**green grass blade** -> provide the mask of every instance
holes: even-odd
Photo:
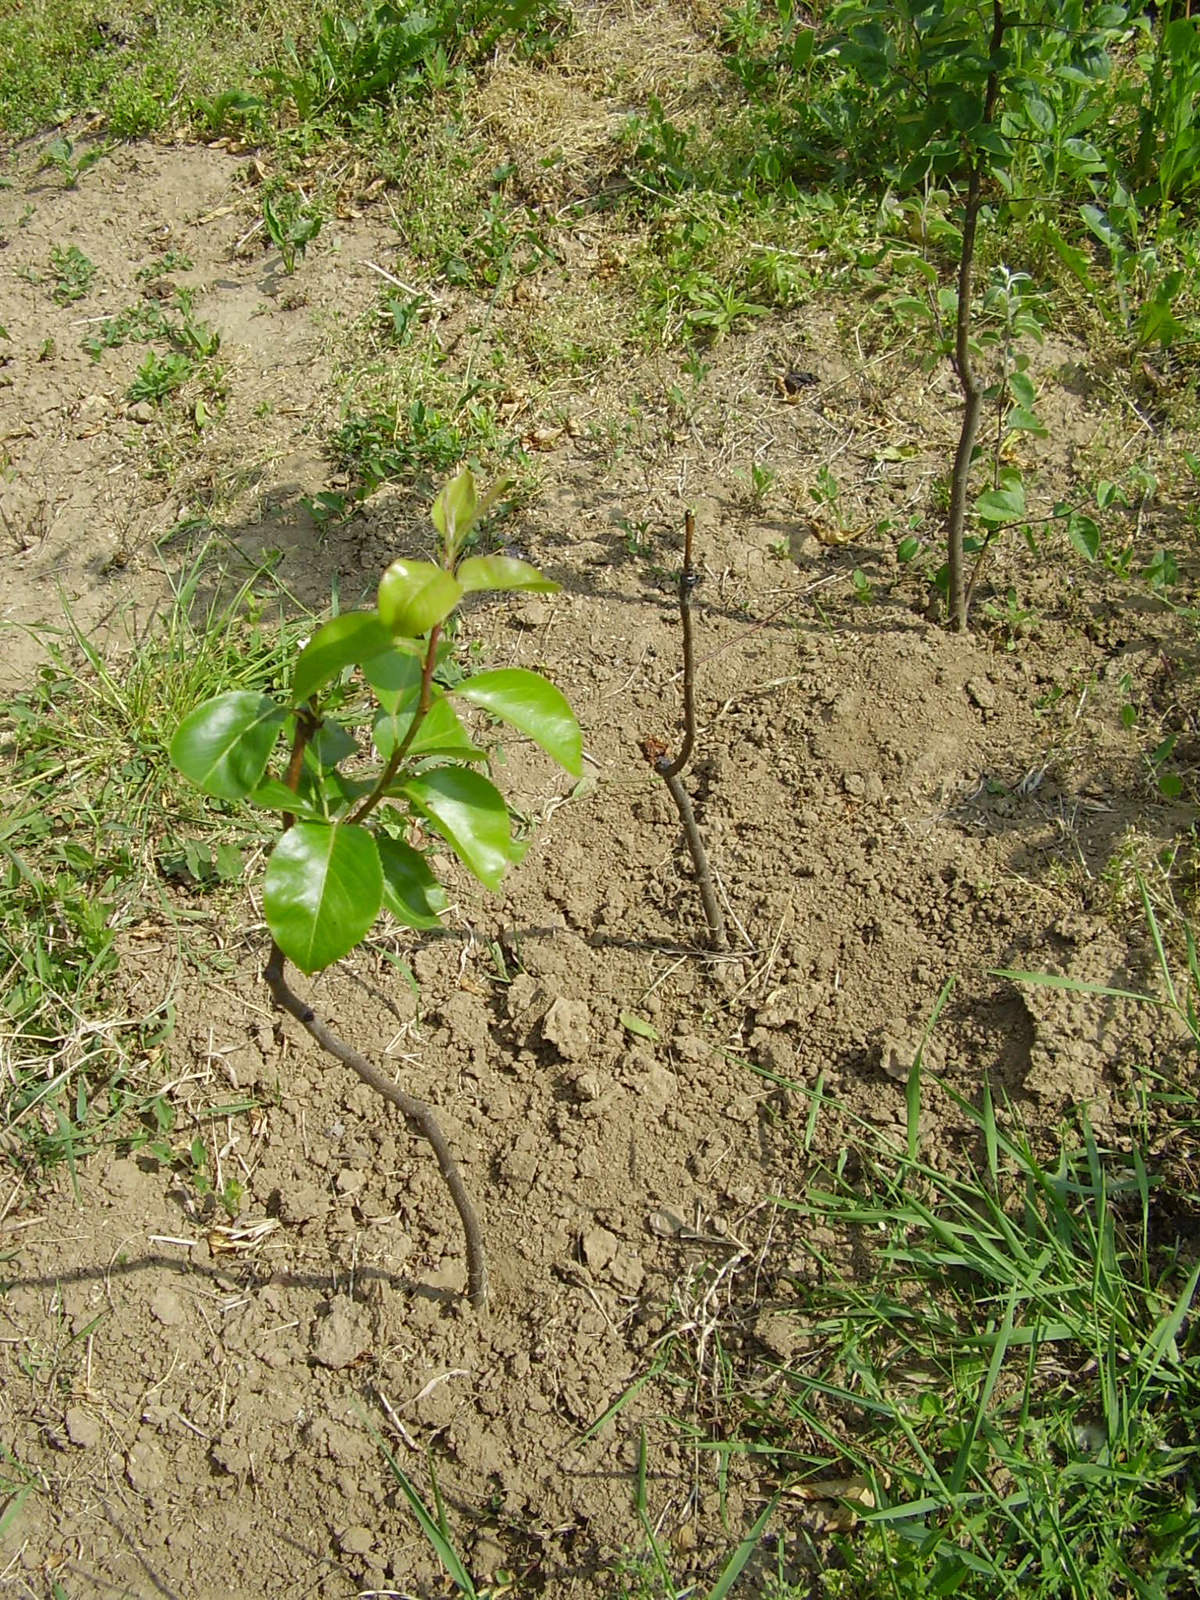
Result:
[[[667,1341],[647,1371],[631,1383],[628,1387],[578,1438],[578,1443],[584,1443],[592,1438],[627,1405],[630,1400],[647,1384],[662,1373],[669,1357],[670,1341]]]
[[[987,1373],[976,1404],[972,1421],[966,1429],[961,1447],[951,1470],[949,1481],[950,1493],[956,1497],[962,1493],[971,1463],[971,1456],[1008,1350],[1013,1329],[1015,1307],[1017,1302],[1017,1287],[1015,1283],[1009,1295],[1003,1321],[995,1340]]]
[[[1200,1263],[1197,1263],[1180,1293],[1170,1313],[1160,1320],[1145,1341],[1138,1355],[1137,1364],[1143,1370],[1138,1392],[1140,1398],[1174,1343],[1189,1311],[1200,1279]]]
[[[647,1449],[645,1430],[643,1425],[639,1431],[639,1448],[635,1492],[635,1508],[647,1539],[661,1581],[670,1600],[678,1600],[662,1550],[657,1540],[649,1514],[646,1495]]]
[[[755,1550],[778,1503],[781,1491],[777,1491],[760,1514],[734,1551],[716,1583],[707,1596],[707,1600],[724,1600],[737,1578]]]
[[[1084,982],[1059,975],[1014,969],[988,969],[988,976],[1006,979],[1015,983],[1025,983],[1033,986],[1051,988],[1067,992],[1134,1001],[1161,1008],[1165,1005],[1164,1001],[1149,993]]]
[[[1169,965],[1155,914],[1143,877],[1138,872],[1136,879],[1144,911],[1151,935],[1166,990],[1171,1006],[1178,1009],[1178,1002],[1172,979]]]
[[[470,1575],[442,1529],[430,1514],[415,1488],[402,1470],[382,1439],[375,1433],[376,1441],[386,1460],[389,1468],[425,1537],[444,1569],[466,1600],[479,1600]]]

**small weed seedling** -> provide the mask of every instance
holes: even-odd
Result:
[[[139,282],[153,282],[173,272],[185,272],[191,270],[193,262],[186,252],[172,247],[167,249],[163,254],[139,270],[136,276]]]
[[[735,469],[734,476],[741,484],[748,500],[757,509],[762,510],[766,505],[774,487],[776,476],[775,470],[755,462],[751,464],[749,470]]]
[[[79,179],[107,153],[108,147],[95,147],[76,156],[72,141],[63,135],[51,140],[44,149],[41,165],[45,167],[53,166],[61,175],[66,187],[74,188],[78,185]]]
[[[557,588],[527,563],[502,555],[462,557],[472,530],[506,491],[505,481],[478,498],[472,473],[465,469],[436,496],[431,517],[441,540],[441,562],[398,559],[383,573],[374,610],[343,613],[317,629],[296,662],[289,693],[280,698],[237,690],[208,699],[183,719],[171,743],[171,759],[183,775],[217,801],[240,801],[281,813],[280,835],[267,863],[263,903],[272,944],[265,977],[277,1005],[301,1023],[316,1042],[398,1109],[430,1142],[463,1224],[467,1251],[469,1300],[479,1306],[487,1297],[487,1274],[481,1231],[460,1173],[429,1107],[397,1088],[364,1056],[341,1042],[286,983],[286,961],[311,975],[343,957],[365,937],[383,908],[416,930],[436,928],[448,901],[423,852],[408,836],[412,827],[440,836],[474,877],[492,890],[526,846],[512,838],[510,813],[499,790],[476,769],[486,756],[459,722],[452,702],[465,703],[517,728],[575,777],[581,774],[581,735],[576,719],[561,693],[537,673],[515,668],[476,673],[444,690],[434,676],[451,651],[442,633],[462,598],[477,591],[553,591]],[[352,731],[369,715],[378,771],[341,770],[358,752]],[[268,769],[282,733],[290,751],[278,776]]]
[[[190,358],[177,350],[161,355],[152,349],[140,366],[133,382],[127,391],[127,399],[131,402],[148,401],[157,405],[169,394],[183,385],[191,375],[193,368]]]
[[[303,258],[309,245],[319,234],[322,223],[322,216],[313,207],[277,202],[268,194],[263,201],[263,221],[269,236],[280,252],[285,273],[289,275],[295,273],[298,257]]]
[[[82,253],[77,246],[73,245],[65,249],[59,246],[51,247],[50,264],[55,280],[52,292],[54,300],[61,305],[66,305],[84,297],[90,289],[97,270],[93,262]]]
[[[203,124],[206,135],[215,139],[224,134],[232,121],[251,127],[261,125],[263,105],[259,98],[240,88],[231,88],[209,97],[199,96],[192,102],[192,112],[197,121]]]
[[[722,284],[707,275],[700,275],[683,285],[683,296],[688,305],[684,315],[684,322],[689,331],[707,334],[714,344],[722,342],[732,331],[742,318],[762,316],[769,312],[768,306],[748,301],[733,287]]]

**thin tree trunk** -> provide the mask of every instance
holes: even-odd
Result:
[[[954,631],[966,631],[968,622],[963,546],[971,461],[982,409],[983,392],[970,358],[970,326],[974,248],[982,193],[982,158],[976,153],[970,161],[959,268],[954,364],[964,396],[962,424],[953,467],[947,523],[949,622]],[[1001,47],[1005,24],[1001,0],[993,0],[993,29],[990,47],[993,64]],[[993,120],[997,91],[997,69],[994,63],[987,81],[983,122],[989,125]]]

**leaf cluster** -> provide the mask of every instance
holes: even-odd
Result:
[[[435,676],[450,652],[441,630],[461,602],[473,592],[555,591],[557,587],[529,564],[506,555],[462,556],[471,533],[508,487],[503,481],[481,497],[467,468],[438,493],[430,515],[441,541],[441,561],[396,559],[381,577],[375,609],[337,615],[318,629],[297,657],[288,694],[278,697],[239,689],[208,699],[183,719],[171,743],[171,761],[207,795],[282,813],[283,830],[267,865],[264,898],[266,920],[279,950],[308,974],[343,956],[366,935],[382,908],[417,930],[436,927],[448,903],[420,841],[434,835],[444,841],[478,882],[495,890],[508,866],[523,854],[502,795],[478,768],[488,753],[471,739],[454,707],[470,705],[526,735],[575,777],[581,772],[581,737],[577,721],[563,695],[539,673],[513,668],[480,672],[445,686]],[[377,772],[362,772],[354,732],[369,715]],[[281,774],[269,769],[281,736],[291,752]]]

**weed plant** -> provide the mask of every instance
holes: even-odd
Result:
[[[837,1124],[837,1163],[813,1174],[801,1197],[777,1196],[778,1223],[795,1218],[812,1269],[774,1279],[771,1316],[791,1324],[803,1357],[746,1365],[736,1286],[725,1285],[719,1311],[698,1319],[679,1313],[693,1333],[667,1331],[649,1376],[674,1372],[680,1387],[720,1408],[687,1430],[698,1452],[774,1460],[792,1531],[759,1551],[760,1592],[781,1600],[812,1596],[1027,1596],[1092,1600],[1105,1593],[1170,1597],[1193,1593],[1200,1578],[1200,1334],[1195,1314],[1200,1267],[1194,1240],[1200,1201],[1193,1178],[1200,1123],[1178,1084],[1147,1074],[1144,1106],[1157,1105],[1174,1124],[1173,1145],[1153,1156],[1144,1122],[1127,1141],[1102,1146],[1085,1115],[1040,1154],[1008,1107],[998,1113],[986,1082],[977,1105],[940,1084],[974,1134],[981,1159],[950,1170],[921,1156],[921,1112],[931,1081],[918,1052],[907,1082],[907,1136],[901,1150],[816,1088],[754,1071],[795,1098],[798,1114],[779,1123],[800,1154],[812,1150],[821,1122]],[[1157,921],[1144,901],[1167,987],[1161,1000],[1200,1042],[1194,1006],[1200,977],[1190,936],[1186,995],[1172,985]],[[644,1516],[647,1550],[640,1594],[677,1596],[664,1546]],[[759,1258],[744,1316],[757,1319],[770,1269]],[[814,1500],[827,1502],[824,1518],[804,1514]],[[593,1427],[619,1415],[631,1389]],[[1044,978],[1091,994],[1113,991]]]
[[[292,0],[263,14],[234,15],[221,0],[170,0],[145,18],[112,20],[79,0],[48,0],[41,5],[16,8],[0,19],[0,128],[18,136],[34,134],[90,107],[103,107],[108,134],[119,139],[140,137],[190,117],[210,137],[233,129],[256,136],[296,124],[358,124],[371,107],[444,91],[507,39],[529,54],[547,50],[567,26],[567,12],[553,0],[473,0],[463,6],[444,0],[418,6],[411,0],[362,0],[348,11]],[[68,143],[64,176],[73,183],[83,167],[73,161]],[[217,36],[223,41],[220,53],[210,47]]]
[[[79,626],[68,608],[62,628],[38,630],[46,658],[32,686],[0,704],[0,737],[7,803],[0,845],[0,1046],[5,1082],[0,1124],[36,1164],[74,1161],[103,1140],[144,1140],[174,1119],[154,1083],[157,1059],[173,1025],[172,972],[203,958],[204,941],[183,926],[203,913],[162,894],[164,879],[186,889],[211,889],[242,871],[242,853],[259,849],[258,829],[242,820],[201,812],[172,772],[166,755],[176,723],[197,698],[221,688],[259,689],[277,678],[293,629],[278,616],[267,620],[258,592],[266,578],[257,571],[228,599],[197,597],[229,590],[211,547],[204,546],[173,585],[169,605],[121,646],[102,650]],[[164,947],[165,994],[145,1016],[130,1016],[115,986],[118,941],[149,919]]]

